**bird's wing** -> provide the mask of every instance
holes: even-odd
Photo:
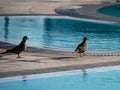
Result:
[[[80,49],[85,46],[84,45],[84,44],[82,43],[78,45],[76,49]]]
[[[23,46],[19,45],[15,47],[6,51],[9,53],[20,53],[21,51],[25,51],[24,50]]]

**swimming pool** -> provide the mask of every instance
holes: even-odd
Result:
[[[120,4],[116,4],[114,5],[106,6],[101,8],[97,10],[97,12],[111,16],[113,16],[120,17]]]
[[[85,71],[88,73],[84,74],[81,71],[81,70],[66,71],[62,72],[49,73],[45,74],[30,75],[22,76],[12,77],[4,78],[0,78],[0,90],[119,90],[120,88],[120,66],[114,66],[110,67],[104,67],[100,68],[88,69]]]
[[[13,43],[19,43],[23,36],[26,35],[30,38],[27,45],[35,47],[40,47],[44,48],[47,47],[53,49],[62,50],[73,51],[80,42],[82,41],[83,37],[87,36],[89,39],[88,43],[90,52],[91,51],[119,51],[120,49],[120,24],[115,23],[111,22],[99,21],[84,19],[79,19],[67,17],[51,16],[11,16],[7,17],[0,17],[0,40],[3,41]]]

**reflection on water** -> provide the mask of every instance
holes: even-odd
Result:
[[[5,22],[4,27],[4,38],[6,41],[9,37],[8,38],[9,32],[9,19],[10,18],[6,17],[4,19]]]
[[[55,41],[53,40],[49,40],[53,38],[52,36],[51,38],[51,26],[50,28],[51,24],[51,20],[47,19],[45,19],[44,22],[45,26],[44,27],[45,29],[44,30],[45,34],[43,36],[44,43],[48,43],[51,44]]]

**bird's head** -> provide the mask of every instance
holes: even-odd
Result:
[[[25,40],[29,39],[26,35],[25,37],[24,35],[23,40]]]
[[[86,37],[84,37],[83,40],[86,41],[89,39]]]

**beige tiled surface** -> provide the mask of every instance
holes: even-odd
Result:
[[[58,53],[53,53],[49,52],[49,54],[45,54],[44,52],[44,54],[40,52],[34,53],[23,52],[22,54],[23,58],[17,58],[16,59],[17,55],[5,55],[5,56],[0,58],[0,76],[4,76],[5,75],[6,77],[7,71],[9,75],[9,72],[14,72],[13,76],[14,74],[17,75],[14,73],[18,73],[22,71],[26,71],[26,72],[23,72],[29,74],[29,72],[27,72],[27,70],[33,71],[34,73],[34,70],[39,70],[39,72],[40,72],[47,68],[48,69],[45,71],[43,72],[50,72],[48,71],[47,70],[49,70],[50,68],[61,70],[63,69],[60,69],[62,67],[66,68],[67,66],[75,68],[72,66],[77,66],[78,68],[82,65],[87,65],[93,64],[94,65],[104,63],[106,63],[106,64],[102,65],[105,66],[107,65],[109,66],[113,65],[116,65],[116,62],[118,62],[118,66],[120,61],[120,56],[88,56],[80,57],[78,54],[74,53],[62,53],[64,54]],[[109,65],[107,63],[111,63]],[[84,67],[86,68],[88,66]],[[60,68],[58,69],[58,66]],[[37,71],[36,73],[38,73]]]
[[[103,2],[114,2],[114,0],[60,0],[62,1],[58,0],[0,0],[0,14],[55,14],[55,10],[54,12],[55,8],[57,8],[63,6],[71,5],[76,4],[93,4]]]

